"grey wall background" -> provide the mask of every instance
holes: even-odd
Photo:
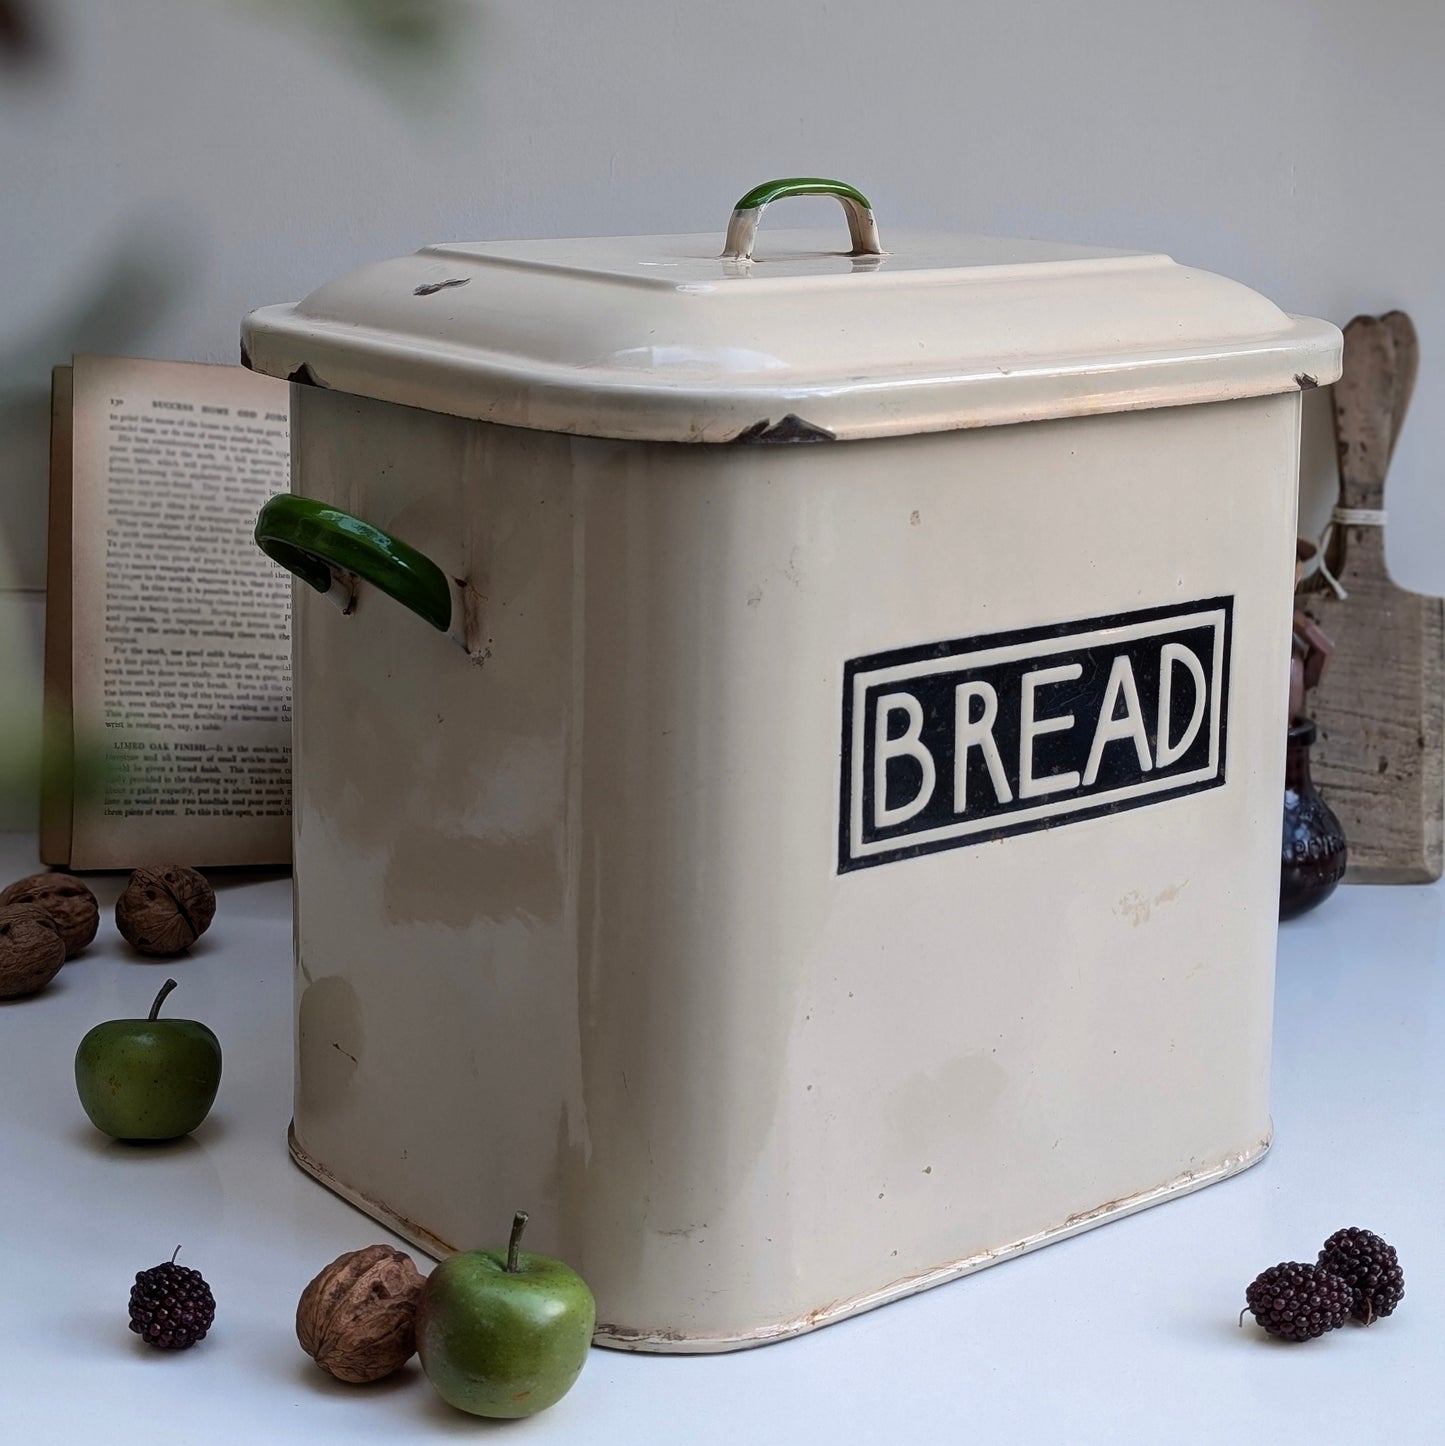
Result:
[[[1390,474],[1390,566],[1404,585],[1445,592],[1445,502],[1434,461],[1445,446],[1445,186],[1445,12],[1429,0],[1216,0],[1208,7],[1153,1],[844,0],[627,0],[607,7],[552,0],[370,0],[370,15],[452,18],[437,47],[373,44],[340,0],[39,0],[44,63],[0,70],[0,705],[33,729],[43,602],[48,369],[78,350],[234,362],[239,318],[253,306],[297,297],[341,270],[438,240],[720,229],[737,194],[769,175],[838,174],[868,191],[884,224],[1028,235],[1158,250],[1250,283],[1287,308],[1336,320],[1402,305],[1417,319],[1424,353],[1415,406]],[[1322,526],[1332,479],[1327,404],[1316,398],[1307,422],[1306,526]],[[0,803],[0,826],[30,826],[31,798]],[[832,223],[833,209],[800,201],[791,222]]]

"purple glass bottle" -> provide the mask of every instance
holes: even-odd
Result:
[[[1313,720],[1301,719],[1290,726],[1288,733],[1284,797],[1280,919],[1292,918],[1318,905],[1333,892],[1346,870],[1347,842],[1337,817],[1315,789],[1310,774],[1309,751],[1318,734]]]

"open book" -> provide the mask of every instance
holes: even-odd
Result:
[[[287,384],[235,367],[83,356],[54,373],[40,850],[44,862],[76,869],[123,869],[166,861],[195,866],[283,864],[290,860],[290,578],[255,547],[251,533],[261,504],[288,485],[289,437]]]

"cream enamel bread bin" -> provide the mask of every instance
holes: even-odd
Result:
[[[495,1242],[518,1207],[532,1212],[534,1247],[567,1259],[596,1291],[600,1343],[656,1351],[719,1351],[801,1333],[1228,1176],[1260,1158],[1270,1139],[1267,1099],[1301,390],[1339,375],[1340,336],[1229,281],[1153,256],[1023,241],[882,232],[860,194],[835,182],[779,182],[747,195],[722,234],[439,246],[365,269],[246,320],[248,364],[293,382],[294,488],[263,511],[257,540],[303,580],[294,611],[297,1083],[292,1153],[310,1173],[434,1255]],[[755,230],[768,201],[807,190],[838,197],[850,232]]]

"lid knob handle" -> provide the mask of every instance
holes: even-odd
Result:
[[[842,204],[848,223],[852,256],[879,256],[883,254],[876,223],[870,203],[855,187],[836,180],[801,177],[772,180],[753,188],[737,202],[728,226],[722,259],[735,260],[750,260],[762,211],[770,202],[786,197],[804,195],[832,195]]]

